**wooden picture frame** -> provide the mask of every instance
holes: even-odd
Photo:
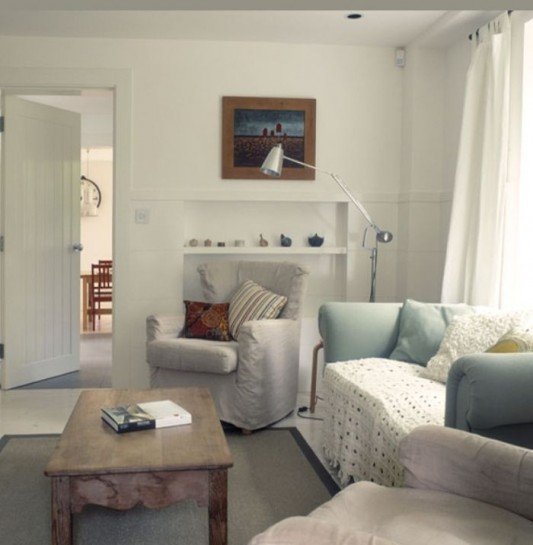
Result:
[[[222,150],[222,179],[273,179],[260,172],[260,166],[270,150],[276,144],[281,143],[288,156],[306,163],[315,165],[316,119],[316,99],[242,97],[223,97]],[[282,176],[274,179],[288,180],[315,180],[315,171],[290,162],[284,161]]]

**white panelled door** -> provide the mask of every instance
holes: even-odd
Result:
[[[2,207],[4,236],[2,314],[4,352],[2,388],[11,388],[62,374],[79,369],[79,320],[80,266],[79,253],[74,250],[80,236],[80,115],[55,108],[23,100],[14,96],[5,96],[3,104],[4,126],[2,153],[3,192]]]

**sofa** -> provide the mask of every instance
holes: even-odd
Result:
[[[198,270],[204,301],[211,303],[229,302],[233,294],[245,281],[250,280],[275,293],[286,297],[287,301],[278,318],[245,321],[241,327],[237,340],[223,341],[183,337],[184,315],[152,315],[147,318],[146,360],[150,369],[150,383],[152,388],[179,387],[208,387],[211,393],[220,419],[247,432],[267,426],[283,418],[295,409],[298,383],[300,320],[307,283],[308,270],[296,263],[286,262],[218,261],[199,265]]]
[[[439,425],[464,430],[529,448],[533,448],[533,353],[498,354],[494,353],[474,353],[459,358],[452,365],[445,383],[425,377],[425,362],[398,361],[390,358],[399,340],[402,310],[402,303],[327,303],[319,309],[319,328],[324,344],[325,371],[322,386],[324,421],[322,442],[326,459],[337,471],[341,483],[344,487],[352,481],[365,480],[391,486],[401,486],[405,473],[398,459],[399,441],[416,427],[423,425]],[[433,341],[437,349],[446,330],[443,325]]]
[[[403,488],[384,487],[370,482],[359,482],[349,486],[305,517],[291,517],[276,524],[251,540],[250,545],[495,545],[528,545],[533,543],[533,452],[522,448],[462,431],[436,426],[423,426],[415,429],[400,441],[399,461],[405,468],[405,483]]]

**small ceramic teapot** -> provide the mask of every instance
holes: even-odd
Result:
[[[312,236],[308,237],[308,242],[310,246],[315,247],[321,247],[324,241],[324,237],[320,237],[316,232],[314,236]]]
[[[260,236],[259,245],[262,247],[266,247],[268,246],[268,242],[267,240],[263,238],[262,234],[261,233]]]
[[[211,247],[212,245],[212,240],[210,239],[205,239],[204,242],[204,246],[207,247]]]
[[[282,234],[280,236],[280,240],[281,246],[286,247],[290,247],[292,244],[292,239],[289,237]]]

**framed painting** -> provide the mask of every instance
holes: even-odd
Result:
[[[260,172],[259,168],[273,146],[282,143],[286,156],[314,165],[315,155],[316,99],[267,98],[249,97],[223,97],[222,179],[273,179]],[[315,171],[284,160],[282,175],[279,179],[300,180],[315,180]]]

